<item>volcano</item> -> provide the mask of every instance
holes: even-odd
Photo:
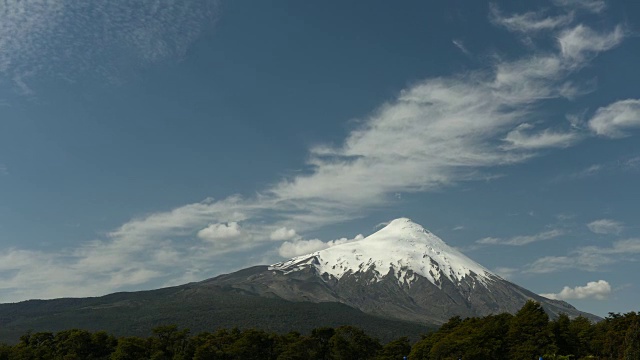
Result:
[[[228,287],[263,297],[274,297],[296,302],[339,302],[373,315],[428,324],[441,324],[454,316],[469,317],[503,313],[516,313],[529,299],[538,302],[552,318],[563,312],[571,317],[584,316],[592,320],[599,320],[597,316],[580,311],[566,302],[548,299],[507,281],[448,245],[437,236],[407,218],[401,218],[392,221],[386,226],[368,237],[335,246],[268,266],[258,266],[205,281],[203,285]]]

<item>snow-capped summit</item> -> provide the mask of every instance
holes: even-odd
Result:
[[[376,281],[380,281],[385,275],[392,275],[401,283],[405,283],[409,285],[417,279],[416,275],[422,276],[438,287],[442,286],[442,275],[455,284],[470,276],[484,285],[497,276],[452,247],[430,232],[407,218],[400,218],[392,221],[386,226],[373,234],[363,239],[335,246],[270,266],[269,269],[286,273],[302,270],[307,267],[314,267],[320,274],[339,279],[346,274],[352,274],[372,272]]]
[[[208,280],[208,284],[260,296],[281,298],[289,301],[328,302],[339,302],[368,313],[390,318],[433,324],[443,323],[453,316],[483,316],[505,312],[516,313],[530,298],[539,302],[552,317],[564,312],[572,317],[580,315],[596,320],[595,316],[581,312],[565,302],[547,299],[501,278],[447,244],[435,235],[407,218],[399,218],[388,223],[384,228],[365,238],[345,243],[269,266],[258,266]]]

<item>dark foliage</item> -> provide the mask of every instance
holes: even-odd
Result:
[[[570,318],[564,314],[551,322],[538,303],[530,301],[514,315],[504,314],[479,318],[462,319],[454,317],[437,331],[429,334],[412,346],[409,360],[436,359],[538,359],[541,355],[545,359],[570,359],[574,360],[585,359],[640,359],[640,332],[638,328],[640,316],[634,312],[623,315],[611,314],[602,321],[594,324],[584,317]]]
[[[546,359],[609,359],[640,360],[640,315],[634,312],[623,314],[611,314],[601,322],[594,324],[581,317],[572,319],[563,315],[551,321],[537,303],[529,302],[515,315],[505,314],[476,318],[453,317],[437,331],[422,335],[422,339],[412,345],[409,338],[401,337],[383,344],[359,328],[348,326],[315,328],[307,334],[291,332],[285,334],[255,329],[223,329],[191,335],[189,330],[170,325],[155,327],[149,337],[125,336],[117,338],[105,332],[93,332],[77,329],[66,330],[55,333],[49,332],[25,333],[15,345],[0,345],[0,360],[58,359],[119,360],[133,359],[214,360],[258,359],[263,360],[334,360],[342,359],[384,360],[401,359],[406,355],[410,360],[427,359],[535,359],[542,355]]]
[[[31,329],[39,331],[57,332],[67,329],[78,328],[94,331],[104,330],[116,336],[150,336],[152,328],[165,324],[175,324],[181,328],[188,328],[194,333],[237,327],[241,329],[253,328],[283,334],[293,329],[306,334],[319,327],[336,327],[347,324],[359,327],[371,335],[387,341],[403,336],[408,336],[416,340],[420,334],[437,328],[414,323],[387,319],[367,314],[340,303],[289,302],[278,298],[266,298],[243,293],[236,289],[198,284],[189,284],[170,288],[129,293],[118,293],[96,298],[41,300],[34,300],[11,304],[0,304],[0,342],[16,343],[21,335]]]

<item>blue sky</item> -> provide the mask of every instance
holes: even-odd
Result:
[[[87,4],[65,0],[7,1],[0,6],[0,302],[68,296],[86,296],[179,284],[328,247],[337,239],[368,235],[389,219],[408,216],[488,268],[533,291],[566,300],[585,311],[597,313],[636,311],[640,288],[636,275],[640,256],[640,141],[640,37],[640,3],[634,1],[558,0],[538,3],[465,1],[434,2],[281,2],[148,0],[133,5],[124,0]]]

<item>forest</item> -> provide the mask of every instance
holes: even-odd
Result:
[[[400,337],[385,344],[356,327],[348,326],[318,328],[305,335],[295,332],[281,334],[255,329],[220,329],[216,331],[191,334],[189,330],[170,325],[155,327],[149,337],[126,336],[118,337],[103,331],[94,332],[78,329],[73,329],[57,332],[26,332],[16,344],[0,344],[0,360],[55,359],[99,359],[122,360],[156,359],[195,360],[214,359],[296,360],[319,359],[351,360],[366,359],[376,360],[407,359],[540,359],[611,359],[640,360],[640,314],[633,312],[622,314],[612,313],[600,322],[594,324],[582,317],[571,319],[564,314],[551,321],[538,302],[528,301],[515,315],[507,314],[493,315],[480,318],[466,318],[454,317],[435,331],[422,335],[414,344],[406,337]]]

